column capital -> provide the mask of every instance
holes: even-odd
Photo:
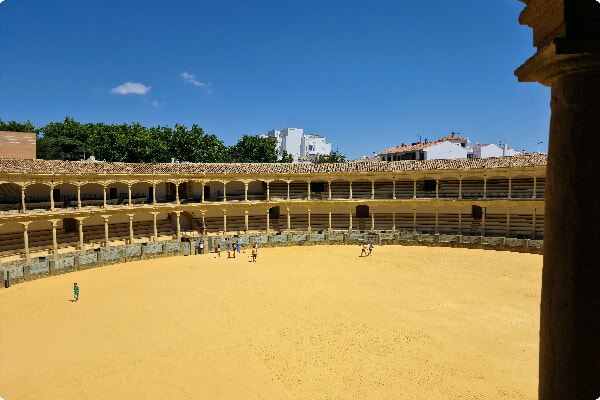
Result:
[[[521,0],[527,4],[519,18],[519,23],[533,28],[533,45],[537,48],[537,52],[520,67],[514,73],[521,82],[538,82],[546,86],[552,86],[556,80],[564,76],[577,74],[600,73],[600,3],[592,0]]]

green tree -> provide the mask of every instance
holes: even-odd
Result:
[[[0,118],[0,131],[20,132],[37,133],[37,131],[33,124],[29,120],[25,123],[18,123],[14,121],[10,121],[7,123],[3,122]]]
[[[335,151],[331,151],[329,155],[319,155],[314,162],[317,163],[344,163],[348,162],[345,156],[342,154],[336,149]]]
[[[277,146],[277,139],[270,137],[265,138],[257,136],[243,135],[243,137],[233,146],[229,149],[231,162],[260,163],[273,163],[277,162],[278,158],[276,144]]]
[[[37,157],[43,159],[76,160],[83,158],[86,151],[85,144],[87,137],[87,129],[79,123],[67,116],[63,122],[51,123],[39,129],[37,143]]]
[[[281,159],[278,161],[281,163],[293,163],[294,159],[293,155],[284,150],[282,154]]]

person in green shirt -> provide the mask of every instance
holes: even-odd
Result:
[[[74,301],[76,302],[78,301],[79,291],[79,287],[77,283],[74,283]]]

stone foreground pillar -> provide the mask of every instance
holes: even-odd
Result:
[[[537,53],[515,72],[520,81],[538,82],[551,87],[551,117],[545,206],[544,257],[540,329],[539,400],[570,399],[597,399],[600,394],[600,259],[600,234],[598,228],[600,221],[600,176],[597,172],[600,149],[600,4],[595,0],[553,0],[539,1],[529,0],[520,17],[520,22],[533,28],[534,44],[538,49]]]

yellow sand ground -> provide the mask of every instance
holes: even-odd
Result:
[[[537,388],[538,335],[542,256],[479,250],[392,246],[377,247],[372,257],[359,257],[359,246],[315,246],[260,249],[257,264],[251,263],[248,252],[235,259],[215,258],[214,254],[153,260],[104,267],[42,279],[0,290],[0,397],[6,400],[47,399],[491,399],[536,399]],[[72,303],[72,282],[77,281],[81,289],[80,300]]]

